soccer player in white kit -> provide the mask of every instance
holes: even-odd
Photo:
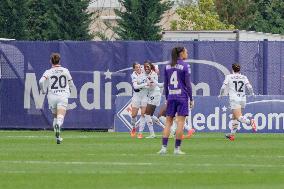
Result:
[[[147,97],[148,91],[146,87],[148,86],[147,81],[146,75],[142,72],[141,67],[141,65],[137,62],[136,61],[133,65],[134,70],[131,76],[133,87],[133,93],[132,102],[131,107],[132,105],[131,120],[131,127],[132,125],[131,133],[131,137],[135,137],[136,135],[136,123],[137,119],[136,119],[139,109],[140,108],[141,108],[140,127],[144,127],[145,123],[145,119],[144,115],[146,108],[148,98]]]
[[[257,131],[257,127],[255,122],[253,119],[249,120],[249,119],[242,115],[242,111],[245,107],[246,103],[246,88],[248,89],[248,93],[252,95],[254,95],[253,89],[247,77],[241,74],[240,71],[241,68],[240,65],[235,63],[236,64],[232,64],[233,73],[226,76],[220,91],[220,96],[224,96],[227,92],[229,95],[230,105],[232,112],[233,115],[231,123],[232,123],[231,129],[231,133],[226,134],[226,138],[227,138],[232,141],[235,139],[235,133],[237,132],[239,125],[239,123],[244,123],[252,126],[252,130],[255,132]]]
[[[60,136],[60,129],[63,124],[67,106],[68,104],[68,99],[70,95],[70,90],[75,87],[71,76],[69,70],[65,68],[60,65],[60,54],[56,53],[52,53],[50,61],[52,65],[51,69],[46,70],[43,75],[39,81],[40,88],[42,93],[48,92],[47,96],[48,100],[49,108],[50,108],[54,118],[53,122],[53,126],[55,133],[57,145],[61,143],[63,139]]]
[[[147,137],[145,138],[154,138],[156,137],[154,132],[153,125],[153,117],[156,107],[160,105],[161,95],[161,93],[158,81],[158,75],[155,71],[155,67],[148,61],[147,60],[144,64],[144,67],[145,73],[147,77],[147,82],[149,86],[148,89],[148,98],[146,110],[145,114],[145,118],[147,125],[149,129],[150,135]],[[157,117],[155,120],[159,121]]]

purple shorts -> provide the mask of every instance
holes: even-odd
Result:
[[[167,106],[166,115],[168,116],[175,117],[177,113],[177,116],[188,116],[189,110],[188,104],[188,100],[184,99],[175,100],[171,99],[173,100],[168,100],[167,102]]]

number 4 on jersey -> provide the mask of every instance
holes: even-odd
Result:
[[[175,86],[173,87],[176,88],[178,87],[178,85],[177,72],[178,71],[174,71],[171,76],[170,79],[170,84]]]

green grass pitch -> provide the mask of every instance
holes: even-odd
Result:
[[[158,188],[163,189],[167,188],[222,189],[243,189],[247,188],[260,189],[284,188],[284,134],[238,134],[236,140],[232,142],[224,139],[224,133],[196,133],[191,139],[182,141],[182,150],[188,154],[181,156],[173,155],[174,139],[169,139],[169,154],[164,156],[156,154],[161,144],[161,138],[151,139],[131,139],[128,133],[107,133],[68,131],[62,133],[64,140],[62,144],[56,145],[53,132],[49,131],[0,131],[0,189],[71,189],[76,188],[121,189],[132,188],[147,189]]]

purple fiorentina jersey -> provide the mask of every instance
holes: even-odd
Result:
[[[184,60],[179,59],[174,67],[171,67],[171,65],[167,65],[164,72],[164,79],[165,77],[164,85],[165,95],[167,100],[182,99],[186,100],[190,99],[192,102],[192,91],[190,79],[190,75],[191,71],[190,70],[190,66],[182,61]]]

